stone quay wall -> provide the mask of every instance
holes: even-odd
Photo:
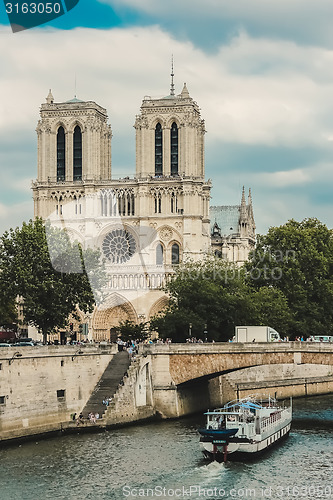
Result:
[[[80,428],[117,426],[151,418],[157,415],[167,418],[175,418],[222,405],[227,401],[253,393],[277,394],[277,398],[333,393],[333,345],[298,345],[294,343],[274,344],[206,344],[196,345],[184,344],[140,346],[139,355],[133,360],[103,417],[97,424],[84,423]],[[117,350],[117,345],[89,345],[75,346],[0,347],[0,442],[8,440],[76,428],[76,424],[70,421],[70,414],[82,410]]]
[[[73,346],[0,347],[0,441],[36,435],[64,429],[70,423],[70,413],[79,413],[83,408],[109,362],[117,351],[117,346],[97,346],[88,344]]]

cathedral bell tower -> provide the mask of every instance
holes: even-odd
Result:
[[[55,103],[51,90],[50,90],[45,103],[41,105],[39,122],[36,129],[38,138],[38,156],[37,179],[33,186],[35,209],[35,216],[46,218],[55,210],[55,200],[70,201],[75,198],[88,194],[97,181],[106,181],[111,179],[111,127],[107,123],[107,111],[93,101],[83,101],[75,97],[68,101],[61,103]]]
[[[157,99],[146,96],[143,100],[140,114],[136,118],[135,126],[136,132],[136,173],[137,177],[151,176],[155,177],[170,176],[189,176],[197,178],[204,178],[204,144],[205,124],[201,117],[198,105],[190,96],[185,82],[182,91],[179,95],[175,95],[172,80],[170,95]]]
[[[157,229],[168,226],[170,233],[177,230],[182,258],[200,259],[209,249],[210,244],[209,227],[209,204],[211,183],[205,181],[204,146],[205,123],[200,114],[199,106],[191,97],[185,83],[180,94],[175,95],[172,68],[170,94],[160,98],[144,97],[139,114],[135,119],[136,139],[136,176],[139,186],[139,197],[141,220],[146,219],[148,223]]]

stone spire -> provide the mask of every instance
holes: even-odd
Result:
[[[255,232],[255,227],[256,229],[255,223],[253,211],[252,196],[251,192],[251,188],[249,189],[248,202],[248,214],[250,223],[252,227],[253,232]]]
[[[248,203],[248,210],[250,217],[254,218],[253,215],[253,208],[252,201],[251,188],[249,188]]]
[[[174,84],[174,69],[173,56],[172,54],[172,58],[171,73],[171,80],[170,95],[173,96],[175,95]]]
[[[249,188],[248,201],[248,205],[251,206],[252,206],[252,201],[251,188]]]
[[[52,104],[54,101],[54,97],[53,97],[51,89],[49,91],[48,97],[47,95],[46,100],[47,104]]]
[[[240,220],[243,221],[247,219],[247,210],[245,198],[245,190],[244,185],[242,191],[242,196],[240,210]]]
[[[181,97],[184,98],[188,98],[190,97],[187,87],[185,82],[181,93]]]

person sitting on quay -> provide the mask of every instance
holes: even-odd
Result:
[[[95,424],[96,422],[96,417],[94,413],[89,413],[88,417],[90,422],[90,423]]]

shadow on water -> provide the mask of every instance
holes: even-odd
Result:
[[[323,429],[333,430],[333,395],[319,396],[315,396],[304,398],[298,398],[293,400],[293,416],[292,429]]]

